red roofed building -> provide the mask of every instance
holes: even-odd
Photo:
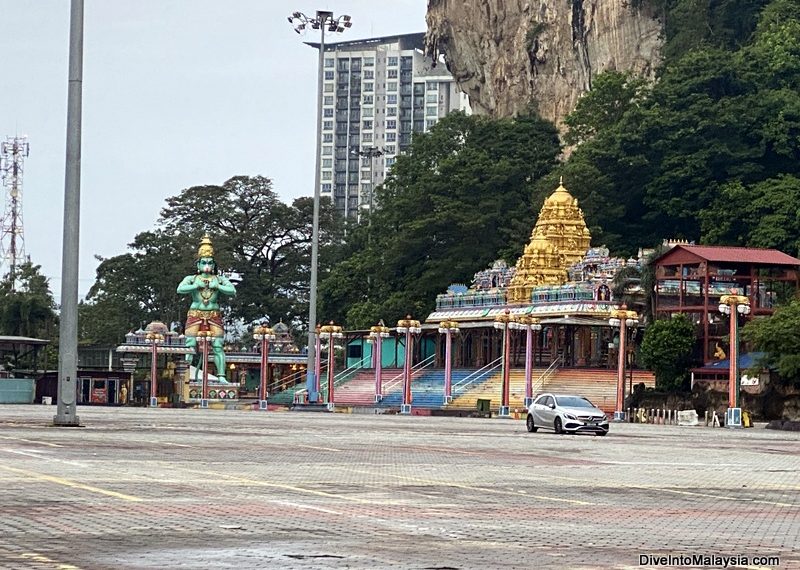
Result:
[[[698,338],[702,339],[702,362],[724,358],[729,351],[727,341],[723,342],[728,333],[728,320],[718,310],[721,295],[729,294],[745,295],[750,299],[751,313],[747,318],[772,314],[773,308],[778,301],[792,296],[800,287],[800,260],[777,250],[719,246],[701,246],[681,244],[675,246],[656,259],[655,312],[657,318],[679,313],[688,314],[698,328]]]

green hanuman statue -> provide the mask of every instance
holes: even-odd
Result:
[[[206,336],[210,338],[216,372],[219,382],[227,384],[224,350],[224,333],[221,310],[218,301],[220,293],[229,296],[235,295],[235,288],[228,278],[218,274],[213,247],[209,236],[205,235],[201,241],[197,257],[197,274],[185,277],[177,288],[177,293],[191,295],[192,301],[187,317],[184,333],[187,347],[197,349],[197,336]],[[195,354],[187,354],[186,359],[190,365],[195,361]]]

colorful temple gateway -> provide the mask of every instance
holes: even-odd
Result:
[[[532,289],[539,286],[564,285],[568,279],[567,268],[580,261],[589,249],[590,235],[577,201],[567,192],[562,183],[551,196],[546,199],[532,233],[530,241],[516,265],[516,269],[509,286],[507,296],[509,302],[516,303],[530,302]]]
[[[538,318],[542,328],[536,343],[535,365],[542,367],[558,359],[561,366],[607,368],[615,367],[615,330],[608,323],[611,311],[620,302],[613,299],[610,283],[621,268],[631,265],[639,267],[642,260],[610,258],[607,248],[590,248],[590,233],[576,199],[561,184],[545,201],[527,244],[515,267],[511,268],[503,261],[496,261],[491,268],[476,273],[471,286],[454,285],[437,297],[436,310],[427,317],[426,323],[457,322],[462,332],[460,349],[456,355],[457,366],[482,366],[498,358],[501,350],[500,339],[493,329],[495,319],[506,312],[513,316],[529,316]],[[522,347],[516,345],[512,350],[512,366],[518,366]]]

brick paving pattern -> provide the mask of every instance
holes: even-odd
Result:
[[[377,568],[556,568],[560,569],[639,568],[639,555],[695,554],[780,557],[781,564],[761,568],[800,568],[800,434],[753,429],[736,431],[698,427],[614,425],[608,437],[527,434],[523,421],[379,415],[125,408],[78,408],[83,428],[52,428],[55,406],[0,406],[0,568],[70,570],[118,569]]]

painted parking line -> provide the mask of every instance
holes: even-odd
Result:
[[[140,502],[144,500],[141,498],[84,484],[58,477],[48,475],[32,471],[0,465],[0,469],[4,470],[7,472],[23,475],[28,478],[43,481],[96,493],[132,502]]]
[[[340,449],[316,446],[297,444],[292,447],[296,447],[316,450],[336,452],[341,452],[342,450]]]
[[[373,500],[316,490],[298,486],[257,480],[221,473],[196,470],[185,470],[188,472],[205,475],[215,478],[232,482],[236,482],[248,485],[272,488],[329,498],[353,502],[361,504],[388,506],[402,504],[395,501]]]
[[[51,447],[64,447],[63,445],[37,440],[8,436],[0,436],[0,439],[30,443]]]
[[[525,491],[514,491],[475,486],[444,481],[425,479],[400,475],[386,474],[380,474],[383,476],[395,478],[400,480],[444,487],[448,487],[480,492],[482,493],[521,497],[533,498],[546,501],[561,502],[584,506],[594,505],[595,503],[573,499],[530,494]],[[375,476],[380,475],[373,472],[346,468],[348,472],[358,473]]]
[[[781,507],[796,508],[800,509],[800,505],[762,499],[753,499],[745,497],[707,493],[700,493],[678,488],[670,488],[654,485],[645,485],[622,483],[617,484],[613,483],[605,483],[603,487],[615,489],[627,489],[651,491],[657,491],[674,494],[691,495],[706,498],[751,503],[766,504]],[[596,483],[582,479],[548,474],[540,479],[556,479],[589,485],[597,489],[601,488]],[[800,487],[793,485],[780,485],[776,486],[754,486],[753,489],[760,491],[793,491],[800,490]]]
[[[269,502],[280,505],[303,510],[312,510],[329,514],[341,515],[345,514],[343,512],[330,509],[288,501],[278,500],[270,500]]]
[[[35,552],[24,552],[17,557],[23,560],[39,563],[36,567],[41,567],[40,564],[52,565],[51,567],[58,570],[81,570],[78,566],[62,563],[51,558],[43,554]]]

